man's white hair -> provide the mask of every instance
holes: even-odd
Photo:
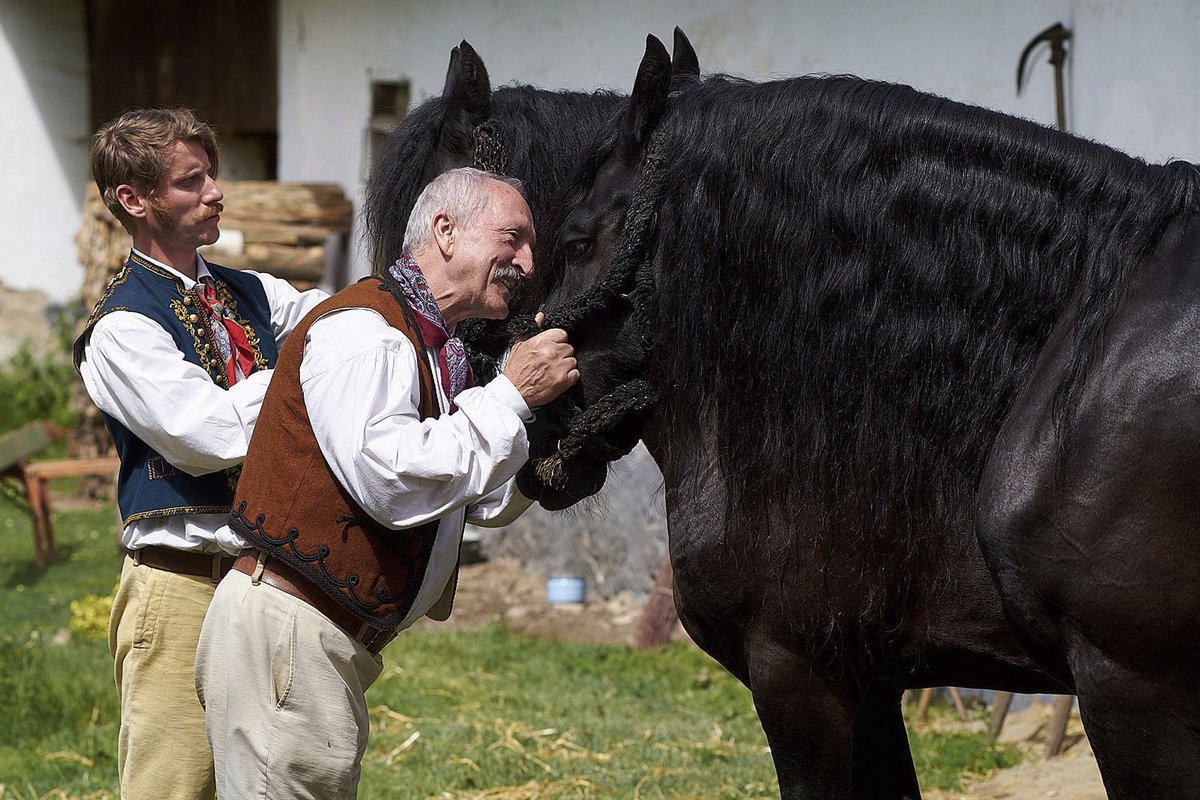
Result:
[[[430,245],[433,239],[433,220],[437,214],[444,213],[457,225],[468,228],[473,225],[478,214],[487,204],[489,199],[487,185],[488,181],[498,181],[514,188],[524,196],[522,184],[518,179],[503,176],[469,167],[460,167],[443,172],[427,185],[418,197],[407,223],[403,247],[406,253]]]

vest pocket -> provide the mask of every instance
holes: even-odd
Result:
[[[161,480],[176,477],[181,473],[176,468],[160,456],[153,456],[147,459],[147,466],[148,476],[150,480]]]

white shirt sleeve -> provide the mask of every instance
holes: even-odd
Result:
[[[526,497],[517,489],[515,477],[467,509],[466,521],[479,527],[493,528],[502,527],[512,523],[531,506],[533,501]]]
[[[248,274],[255,275],[260,281],[266,294],[271,313],[271,321],[274,337],[280,346],[288,335],[309,311],[330,296],[323,291],[315,288],[301,292],[296,289],[287,281],[265,273],[261,273],[250,270],[243,270]]]
[[[411,342],[377,313],[366,309],[347,309],[324,316],[309,328],[300,375],[304,400],[316,438],[329,467],[354,500],[377,521],[392,528],[412,527],[472,504],[505,487],[528,458],[528,444],[523,421],[530,411],[510,381],[502,376],[487,386],[468,389],[456,396],[457,412],[426,420],[419,419],[418,355]]]
[[[234,466],[243,460],[272,370],[257,371],[227,390],[215,384],[205,370],[185,360],[170,334],[154,321],[135,312],[119,311],[106,315],[95,324],[84,350],[80,370],[86,390],[99,408],[117,420],[176,467],[192,475],[201,475]]]

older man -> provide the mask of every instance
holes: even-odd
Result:
[[[143,109],[126,112],[102,127],[92,139],[91,169],[104,202],[133,238],[128,263],[112,278],[75,346],[75,359],[88,393],[104,415],[121,459],[118,492],[125,559],[111,617],[109,636],[120,703],[118,766],[122,798],[213,798],[213,763],[193,682],[195,649],[204,616],[218,580],[230,567],[240,545],[225,528],[237,478],[280,345],[303,316],[327,296],[318,290],[300,294],[283,280],[206,263],[196,248],[217,241],[223,195],[217,184],[218,152],[215,132],[189,110]]]
[[[381,277],[363,281],[335,295],[310,314],[284,348],[240,482],[229,527],[251,547],[219,586],[202,630],[195,675],[216,762],[220,796],[354,797],[369,726],[364,694],[383,668],[378,652],[394,635],[424,615],[445,619],[454,589],[464,521],[503,525],[528,507],[512,478],[527,458],[526,423],[533,409],[548,402],[579,380],[565,332],[551,329],[514,346],[499,378],[476,388],[455,326],[468,317],[503,318],[513,290],[532,273],[533,223],[518,183],[465,167],[438,176],[417,200],[407,228],[404,256]]]

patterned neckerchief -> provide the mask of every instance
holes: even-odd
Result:
[[[395,278],[412,309],[416,312],[418,324],[423,338],[427,345],[437,350],[443,387],[451,402],[451,413],[457,409],[454,399],[458,393],[474,384],[473,376],[464,345],[458,335],[458,325],[451,329],[446,328],[441,312],[420,268],[411,255],[406,253],[389,268],[390,274]]]

